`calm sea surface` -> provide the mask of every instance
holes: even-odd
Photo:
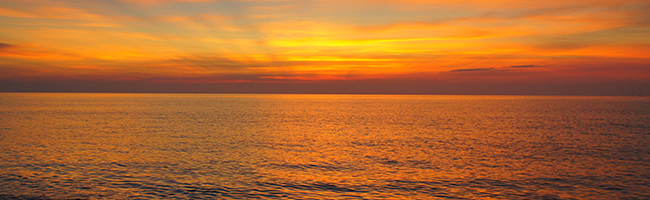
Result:
[[[440,198],[463,199],[650,199],[650,97],[587,97],[356,95],[250,95],[228,94],[96,94],[0,93],[0,199],[25,198],[31,199],[236,198],[268,198],[309,199],[316,198],[423,199]]]

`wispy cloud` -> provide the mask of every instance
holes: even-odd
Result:
[[[515,66],[510,66],[505,68],[530,68],[539,67],[543,67],[539,65],[513,65]]]
[[[13,47],[13,45],[5,43],[0,43],[0,50],[3,49],[9,48]]]
[[[518,69],[531,68],[535,68],[544,67],[541,65],[536,65],[531,64],[527,65],[516,65],[504,67],[500,67],[476,68],[466,68],[450,70],[449,72],[465,72],[484,71],[498,71],[511,70]]]
[[[494,70],[494,68],[468,68],[466,69],[460,69],[450,70],[450,72],[466,72],[481,71],[485,71]]]

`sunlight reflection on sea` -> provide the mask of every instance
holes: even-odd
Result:
[[[441,198],[497,198],[501,199],[580,198],[592,199],[629,198],[649,199],[650,191],[650,99],[633,97],[437,96],[407,95],[261,95],[235,94],[54,94],[0,93],[0,198],[66,199],[71,198],[279,198],[301,199],[310,198],[396,198],[420,199]]]

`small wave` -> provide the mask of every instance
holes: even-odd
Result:
[[[340,165],[317,164],[269,164],[265,166],[268,166],[281,168],[298,169],[304,169],[302,170],[309,169],[316,169],[328,171],[335,171],[348,170],[352,168],[342,166]]]
[[[370,191],[364,189],[350,187],[328,183],[303,183],[305,184],[297,183],[292,183],[290,182],[284,183],[259,182],[256,185],[264,187],[275,187],[287,189],[302,190],[312,190],[325,191],[338,192],[361,193],[366,193]]]
[[[12,200],[16,199],[25,200],[48,200],[51,198],[46,197],[46,196],[30,195],[18,195],[4,194],[0,194],[0,200]]]

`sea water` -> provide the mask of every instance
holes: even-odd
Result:
[[[488,96],[358,95],[184,94],[85,94],[63,93],[0,93],[0,199],[167,199],[238,198],[329,199],[333,198],[370,199],[430,199],[441,198],[464,199],[650,199],[650,98],[640,97]]]

